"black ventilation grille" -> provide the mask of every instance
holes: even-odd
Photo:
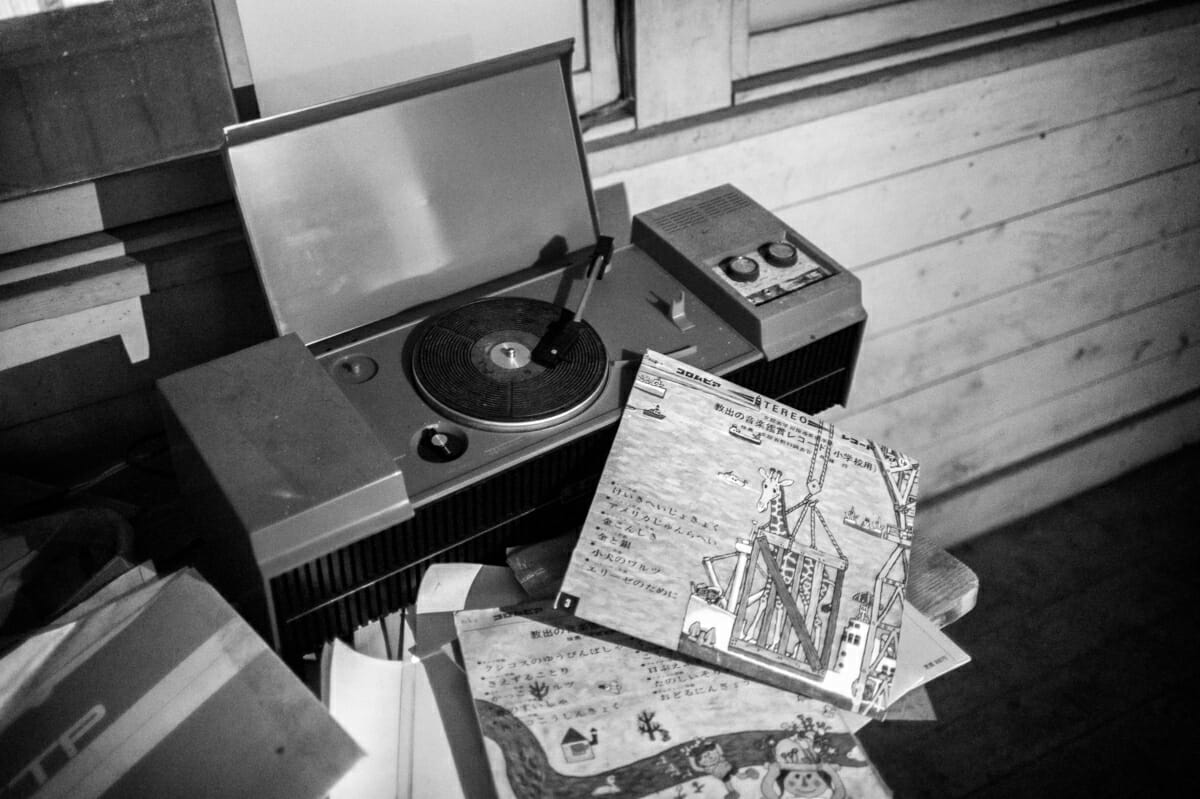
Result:
[[[704,225],[723,216],[737,212],[754,204],[751,199],[734,189],[711,197],[693,205],[689,204],[661,216],[655,216],[654,221],[663,233],[675,233],[684,231],[699,225]]]
[[[717,218],[724,215],[736,212],[754,204],[747,196],[736,190],[731,190],[704,200],[697,204],[698,208],[711,218]]]
[[[762,360],[728,374],[727,378],[750,390],[779,400],[808,414],[815,414],[837,404],[845,404],[865,323],[860,322],[771,361]]]
[[[312,652],[332,637],[349,635],[355,628],[412,603],[425,567],[434,562],[471,562],[503,564],[506,547],[547,537],[547,530],[564,531],[582,522],[616,430],[614,424],[418,509],[412,519],[311,561],[271,580],[270,587],[285,657]]]
[[[332,638],[349,636],[357,628],[415,601],[418,585],[427,565],[438,562],[467,562],[503,564],[506,548],[577,528],[582,523],[616,431],[615,424],[564,445],[417,510],[413,519],[320,557],[271,580],[270,588],[280,630],[282,655],[291,658],[315,651]],[[745,387],[779,400],[811,415],[846,401],[863,327],[861,322],[772,361],[759,361],[725,376]]]
[[[680,232],[696,225],[701,225],[707,222],[707,217],[693,206],[688,206],[655,219],[655,221],[664,233]]]

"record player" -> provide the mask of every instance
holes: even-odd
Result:
[[[810,413],[846,401],[865,319],[857,279],[739,189],[724,185],[634,216],[629,243],[614,247],[601,230],[571,92],[569,40],[319,106],[226,129],[225,154],[245,230],[279,338],[165,378],[160,384],[177,471],[205,532],[196,565],[288,656],[300,655],[412,601],[421,573],[433,561],[503,562],[506,548],[566,532],[582,523],[642,353],[652,348]]]

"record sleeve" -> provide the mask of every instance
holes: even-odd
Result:
[[[919,468],[916,461],[884,445],[851,435],[809,415],[651,350],[644,356],[597,490],[556,600],[557,608],[666,649],[878,719],[886,709],[896,665],[911,547]]]
[[[828,704],[678,658],[619,633],[552,609],[547,601],[502,609],[458,611],[455,618],[463,660],[498,794],[517,798],[551,796],[561,799],[603,796],[711,799],[809,797],[854,797],[876,799],[891,794],[839,712]]]

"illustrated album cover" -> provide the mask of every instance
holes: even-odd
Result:
[[[455,616],[459,645],[498,797],[521,799],[551,796],[562,799],[610,796],[667,799],[781,799],[788,797],[874,799],[891,795],[839,711],[825,702],[788,692],[680,657],[551,607],[549,600],[502,609],[458,611]]]
[[[583,619],[777,687],[805,694],[874,718],[883,716],[896,666],[918,483],[918,462],[883,444],[859,438],[783,404],[651,350],[644,356],[584,525],[554,606]]]

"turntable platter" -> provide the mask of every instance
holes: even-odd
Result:
[[[494,430],[529,430],[550,426],[580,413],[600,394],[607,378],[610,363],[602,340],[592,327],[583,322],[579,338],[563,361],[549,368],[534,361],[530,355],[549,328],[561,319],[565,310],[549,302],[524,298],[498,297],[466,304],[432,319],[418,335],[410,358],[416,387],[430,404],[454,421]]]

